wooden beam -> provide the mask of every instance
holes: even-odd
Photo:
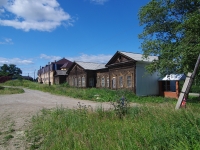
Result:
[[[196,63],[193,73],[188,73],[187,77],[184,83],[182,90],[178,99],[178,101],[176,105],[175,109],[179,109],[184,98],[185,98],[187,99],[190,89],[192,85],[192,83],[194,79],[200,63],[200,53]]]

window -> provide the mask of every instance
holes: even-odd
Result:
[[[77,78],[75,78],[74,82],[74,86],[77,86]]]
[[[112,79],[112,88],[114,88],[115,90],[116,86],[116,78],[114,76]]]
[[[121,87],[122,89],[123,85],[123,77],[121,75],[119,78],[119,87]]]
[[[170,81],[165,81],[164,84],[164,91],[170,91]]]
[[[107,77],[107,87],[109,87],[109,77]]]
[[[127,76],[127,87],[130,87],[128,88],[132,87],[131,76]]]
[[[85,77],[83,75],[82,80],[82,87],[85,87]]]
[[[105,78],[103,76],[101,79],[101,87],[105,87]]]
[[[78,86],[81,87],[81,77],[78,77]]]
[[[97,87],[100,87],[100,77],[98,75],[97,80]]]

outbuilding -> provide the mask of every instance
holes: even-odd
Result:
[[[174,98],[178,99],[180,92],[180,83],[178,83],[182,80],[185,80],[186,78],[187,77],[183,74],[169,74],[164,77],[159,79],[159,95],[162,96],[170,98]]]

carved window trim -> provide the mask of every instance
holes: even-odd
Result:
[[[122,88],[123,88],[123,76],[119,76],[119,87]]]
[[[108,89],[109,87],[109,77],[107,77],[107,82],[106,80],[107,84]]]
[[[78,80],[78,87],[81,87],[81,77],[79,75]]]
[[[101,79],[101,87],[105,87],[105,78],[103,76]]]
[[[82,76],[82,87],[85,87],[85,76]]]
[[[131,75],[127,75],[127,87],[130,88],[132,87],[132,80]]]

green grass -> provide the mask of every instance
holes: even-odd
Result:
[[[87,109],[75,110],[71,110],[62,108],[58,108],[53,110],[42,109],[42,114],[32,118],[32,128],[28,132],[29,141],[34,144],[30,147],[35,150],[36,148],[52,150],[56,149],[63,150],[70,150],[74,149],[79,150],[103,150],[107,149],[111,150],[134,149],[186,149],[200,149],[200,115],[199,104],[198,107],[190,103],[187,109],[174,110],[174,105],[170,104],[162,105],[158,104],[153,106],[144,106],[131,108],[126,116],[121,119],[116,115],[114,111],[105,111],[101,108],[94,112],[87,111]]]
[[[14,138],[14,136],[9,134],[10,135],[5,136],[4,139],[6,141],[10,140],[10,139]]]
[[[123,96],[131,102],[143,103],[140,106],[129,109],[125,116],[119,117],[114,110],[106,111],[100,108],[93,112],[92,110],[85,107],[81,107],[77,110],[73,110],[61,108],[51,109],[53,110],[43,109],[39,115],[33,117],[31,126],[27,132],[28,142],[32,144],[31,149],[44,149],[52,150],[56,149],[63,150],[70,150],[74,149],[79,150],[102,150],[106,149],[113,150],[131,149],[132,150],[139,149],[143,150],[150,149],[200,149],[200,111],[199,106],[200,106],[198,97],[190,97],[187,101],[187,108],[185,109],[175,110],[175,105],[177,100],[160,97],[138,97],[129,91],[121,90],[113,91],[115,90],[90,88],[86,89],[69,87],[67,84],[49,86],[23,80],[18,80],[14,81],[9,81],[5,83],[5,85],[16,86],[22,86],[28,88],[60,95],[68,96],[81,99],[85,99],[102,102],[107,101],[114,101]]]
[[[13,81],[8,81],[3,85],[14,86],[20,86],[28,88],[42,91],[51,93],[53,94],[67,96],[80,99],[89,100],[100,102],[107,102],[114,101],[117,99],[119,99],[119,97],[124,96],[130,101],[132,102],[143,103],[156,103],[171,102],[175,102],[176,100],[168,98],[159,97],[157,96],[139,97],[135,95],[132,91],[124,90],[116,90],[92,88],[79,88],[71,87],[66,84],[57,85],[53,85],[51,86],[37,83],[25,80],[11,80]]]
[[[20,88],[17,88],[5,87],[0,86],[0,95],[11,94],[15,94],[24,93],[24,90]]]

